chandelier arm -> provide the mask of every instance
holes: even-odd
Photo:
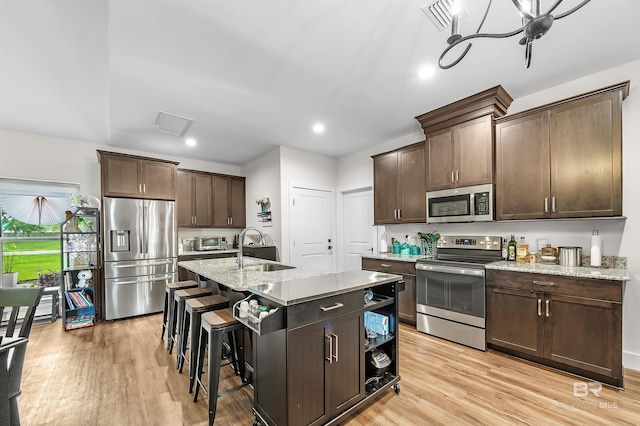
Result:
[[[522,8],[522,4],[518,1],[520,0],[512,0],[512,1],[518,10],[523,16],[529,20],[532,20],[536,17],[530,13],[531,12],[525,10]]]
[[[550,8],[545,14],[546,15],[550,14],[561,4],[563,0],[557,0],[555,4],[552,6]]]
[[[567,16],[578,10],[584,6],[592,0],[584,0],[583,2],[571,9],[554,17],[555,20],[557,20]]]
[[[476,33],[479,33],[487,17],[492,4],[492,0],[489,0],[483,17],[476,31]]]
[[[442,65],[442,61],[444,57],[448,52],[459,44],[463,42],[477,38],[508,38],[523,32],[525,27],[523,27],[508,33],[495,34],[483,33],[472,34],[461,38],[455,42],[446,47],[439,59],[439,65],[441,69],[448,69],[454,66],[462,60],[470,50],[472,43],[469,43],[461,55],[452,63],[448,65]]]

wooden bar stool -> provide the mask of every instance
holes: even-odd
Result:
[[[180,290],[176,290],[174,294],[173,305],[173,312],[172,321],[169,327],[168,338],[170,340],[169,351],[171,355],[174,343],[178,342],[178,347],[180,347],[180,339],[182,335],[181,331],[182,329],[182,323],[184,318],[185,304],[185,300],[198,297],[202,297],[212,295],[212,291],[207,288],[192,288]]]
[[[171,302],[173,299],[175,291],[181,289],[194,288],[198,287],[198,283],[189,279],[188,281],[184,281],[169,283],[166,284],[165,288],[165,292],[163,314],[163,322],[162,326],[161,341],[164,337],[165,332],[170,324],[171,316],[171,310],[173,305]],[[169,338],[167,341],[167,348],[169,344]]]
[[[226,297],[219,295],[208,296],[195,298],[185,300],[185,309],[182,334],[183,338],[179,350],[180,358],[178,364],[178,370],[181,374],[184,365],[184,361],[187,360],[186,354],[187,336],[189,335],[190,352],[189,361],[189,375],[190,379],[189,388],[189,393],[193,392],[193,387],[197,364],[198,344],[198,340],[202,314],[206,312],[229,307],[229,301]]]
[[[199,388],[203,387],[208,394],[209,416],[209,425],[214,425],[217,405],[217,398],[248,385],[250,381],[245,378],[245,365],[242,334],[245,326],[233,317],[232,308],[228,308],[202,314],[201,322],[195,384],[194,402],[197,402]],[[238,355],[240,373],[243,383],[233,388],[220,393],[218,392],[222,357],[223,340],[225,333],[235,333],[235,350]],[[204,369],[204,360],[208,344],[208,382],[206,388],[201,380]]]

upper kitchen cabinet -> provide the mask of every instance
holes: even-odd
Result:
[[[622,101],[628,94],[630,82],[625,82],[496,120],[496,220],[622,216]]]
[[[493,88],[416,117],[423,129],[426,136],[425,154],[426,160],[426,191],[431,191],[451,188],[493,183],[494,177],[494,120],[504,115],[512,101],[511,97],[500,85]]]
[[[174,200],[177,177],[177,162],[135,156],[98,150],[98,157],[101,164],[101,173],[102,195],[110,197],[122,197],[155,199]]]
[[[211,174],[184,170],[178,170],[177,175],[178,188],[176,206],[177,204],[178,227],[210,228],[213,226],[213,211],[212,207],[213,199],[213,193],[212,178]]]
[[[424,223],[426,219],[425,180],[425,168],[424,141],[394,151],[373,156],[374,170],[374,224],[415,223]]]
[[[246,227],[245,178],[236,176],[213,175],[213,227],[242,228]]]

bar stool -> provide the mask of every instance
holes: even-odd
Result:
[[[231,307],[211,312],[207,312],[202,315],[201,321],[197,367],[195,382],[194,402],[197,402],[199,388],[203,387],[208,394],[209,416],[209,425],[214,425],[217,405],[217,398],[244,387],[251,383],[245,377],[244,351],[242,345],[243,340],[241,334],[244,330],[244,325],[234,318]],[[226,333],[235,333],[236,350],[238,358],[240,373],[243,383],[231,389],[218,393],[222,356],[223,338]],[[206,388],[201,380],[204,369],[204,360],[208,344],[208,382]]]
[[[170,324],[171,314],[171,309],[173,305],[171,302],[173,299],[175,290],[191,288],[195,288],[198,287],[198,283],[192,280],[187,280],[189,281],[184,281],[169,283],[166,284],[165,288],[165,292],[163,314],[163,322],[162,326],[161,341],[164,337],[165,332]],[[167,341],[167,348],[169,344],[169,338]]]
[[[229,307],[229,301],[226,297],[219,295],[208,296],[195,298],[185,300],[185,310],[183,322],[182,341],[179,347],[179,355],[178,370],[181,374],[186,358],[187,335],[190,335],[189,340],[190,345],[189,368],[189,375],[190,379],[189,386],[189,393],[193,392],[193,387],[197,364],[198,344],[198,340],[202,314],[206,312]]]
[[[192,288],[180,290],[176,290],[174,294],[173,305],[173,314],[172,318],[173,320],[169,326],[168,339],[170,339],[169,352],[171,355],[174,343],[178,342],[178,347],[180,347],[180,339],[182,335],[181,331],[182,329],[182,323],[184,318],[185,304],[185,300],[198,297],[202,297],[212,295],[212,291],[207,288]]]

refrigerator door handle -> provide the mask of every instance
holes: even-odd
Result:
[[[143,201],[143,234],[144,248],[144,252],[142,253],[148,254],[149,248],[149,217],[148,206],[147,202]]]
[[[115,269],[122,268],[129,268],[141,266],[151,266],[168,265],[173,264],[173,260],[168,260],[164,261],[159,261],[143,263],[142,262],[138,264],[134,264],[134,265],[130,264],[120,265],[121,264],[111,266],[111,268]]]
[[[154,278],[141,280],[116,281],[113,282],[112,285],[121,285],[136,284],[152,282],[162,281],[173,278],[171,274],[166,274],[162,276],[155,276]]]

